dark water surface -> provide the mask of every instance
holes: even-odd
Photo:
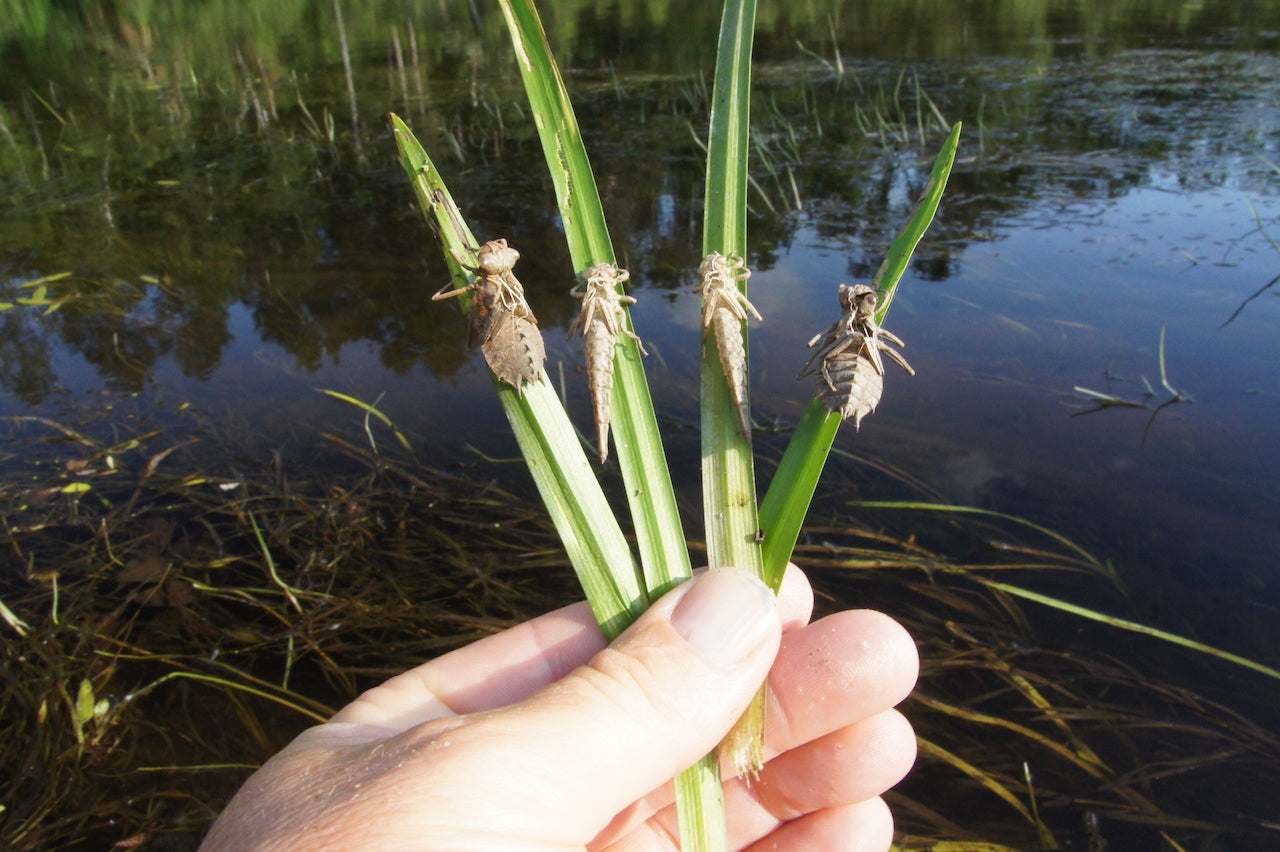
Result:
[[[905,341],[915,378],[891,371],[881,408],[836,447],[908,473],[926,493],[856,461],[833,458],[833,479],[849,485],[821,498],[838,513],[842,499],[940,499],[1017,515],[1061,532],[1115,567],[1127,596],[1059,586],[1055,593],[1259,660],[1280,665],[1280,333],[1280,3],[878,3],[801,10],[784,2],[762,6],[757,51],[751,298],[766,320],[751,330],[754,410],[764,477],[806,404],[811,385],[793,381],[809,338],[834,320],[836,284],[869,280],[912,207],[945,134],[940,119],[966,125],[951,185],[885,324]],[[354,74],[348,93],[330,3],[279,3],[156,12],[150,20],[81,18],[5,24],[0,187],[0,320],[0,414],[60,417],[95,406],[101,392],[139,396],[158,423],[180,422],[184,402],[264,452],[280,446],[302,467],[319,430],[357,427],[360,412],[315,390],[334,389],[377,404],[434,464],[514,455],[514,444],[458,312],[425,300],[448,277],[435,242],[416,211],[383,117],[400,112],[437,159],[478,234],[508,237],[524,254],[518,271],[546,333],[551,377],[564,365],[571,414],[585,430],[590,420],[579,345],[562,341],[577,308],[552,194],[496,10],[454,3],[426,14],[394,2],[343,9]],[[717,11],[683,4],[558,4],[547,29],[575,100],[617,248],[636,285],[635,325],[653,354],[646,363],[676,469],[696,470],[698,302],[692,291],[700,251],[701,161]],[[1277,687],[1260,676],[1181,656],[1156,673],[1215,695],[1254,695],[1273,712]],[[1128,635],[1073,623],[1043,640],[1130,648]],[[32,305],[34,279],[69,272],[42,295],[60,308]],[[1100,410],[1078,387],[1144,404]],[[677,483],[687,506],[698,506],[696,472]],[[516,467],[480,468],[530,492]],[[912,517],[884,514],[885,529],[909,536]]]

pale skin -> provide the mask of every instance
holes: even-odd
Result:
[[[884,852],[892,841],[892,819],[880,796],[909,770],[915,755],[914,734],[894,707],[914,686],[918,664],[914,642],[896,622],[874,611],[844,611],[809,624],[813,596],[805,576],[792,566],[776,601],[758,581],[736,568],[711,571],[667,594],[608,647],[583,603],[555,611],[426,663],[366,692],[324,724],[307,730],[251,777],[213,827],[201,852],[260,850],[444,851],[663,850],[677,848],[671,777],[716,745],[768,674],[767,764],[751,784],[724,774],[730,850],[778,849]]]

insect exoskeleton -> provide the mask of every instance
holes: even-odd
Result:
[[[520,258],[520,253],[514,248],[509,246],[505,238],[488,241],[476,251],[476,263],[479,269],[483,274],[493,276],[500,276],[512,271],[515,264]]]
[[[898,351],[889,347],[888,342],[900,347],[906,346],[897,336],[880,327],[875,320],[876,309],[880,295],[869,286],[860,284],[851,286],[842,284],[840,290],[840,303],[853,313],[854,323],[867,339],[867,354],[880,375],[885,374],[881,353],[886,354],[912,376],[914,371]]]
[[[860,427],[861,419],[875,410],[883,391],[883,376],[877,372],[870,361],[853,348],[849,348],[823,359],[821,378],[817,382],[816,392],[831,411],[839,413],[844,420],[853,417],[856,428]]]
[[[839,290],[839,299],[843,312],[841,318],[825,332],[813,337],[807,345],[814,350],[798,375],[797,380],[815,372],[819,373],[817,393],[831,411],[840,413],[843,418],[855,417],[855,427],[860,426],[861,419],[874,410],[882,395],[884,370],[882,352],[913,376],[915,371],[898,351],[889,345],[904,346],[901,340],[877,324],[874,317],[879,294],[867,285],[841,285]]]
[[[624,334],[635,340],[641,352],[647,354],[639,338],[627,326],[625,306],[636,303],[636,298],[619,292],[619,287],[630,278],[629,273],[609,263],[598,263],[589,268],[570,292],[571,296],[583,300],[580,312],[568,332],[567,339],[580,332],[584,339],[588,378],[597,430],[599,456],[602,463],[607,460],[615,350],[618,334]]]
[[[738,414],[743,436],[750,439],[751,429],[747,388],[747,360],[741,324],[749,315],[762,322],[762,317],[739,288],[739,283],[745,281],[752,274],[741,257],[725,257],[718,252],[713,252],[704,259],[699,268],[701,281],[695,291],[702,294],[703,302],[702,326],[715,335],[723,371]]]
[[[433,295],[433,301],[470,293],[473,297],[469,320],[469,340],[473,345],[478,342],[487,363],[495,375],[521,393],[523,384],[535,382],[542,378],[545,359],[545,347],[535,318],[525,299],[523,287],[511,271],[521,255],[503,239],[488,241],[474,252],[475,264],[468,263],[467,253],[454,251],[454,256],[460,265],[478,277],[465,287],[455,289],[445,288]]]

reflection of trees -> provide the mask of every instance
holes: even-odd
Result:
[[[451,374],[468,362],[464,322],[454,309],[427,301],[447,276],[436,245],[417,212],[381,123],[387,104],[409,92],[370,63],[360,70],[365,152],[380,152],[361,166],[349,138],[316,134],[319,111],[345,100],[338,73],[310,77],[307,92],[290,91],[281,80],[241,79],[260,98],[272,85],[277,109],[268,122],[247,129],[235,107],[247,90],[128,89],[102,114],[81,103],[82,123],[67,126],[52,165],[58,180],[26,187],[41,199],[76,199],[9,215],[19,227],[0,229],[0,260],[32,274],[76,270],[52,295],[72,297],[54,314],[18,308],[1,318],[0,383],[27,401],[37,401],[58,384],[50,353],[55,339],[84,358],[113,384],[135,390],[164,358],[196,378],[212,375],[232,339],[226,311],[245,304],[261,337],[287,350],[301,368],[314,371],[355,343],[370,346],[390,370]],[[917,275],[943,281],[971,239],[983,239],[1011,217],[1050,216],[1070,201],[1108,199],[1150,182],[1157,168],[1189,186],[1234,179],[1258,139],[1279,86],[1272,57],[1196,58],[1147,52],[1139,59],[1082,59],[1033,67],[1018,59],[920,63],[905,75],[900,64],[860,62],[843,75],[792,51],[787,66],[759,69],[753,174],[766,197],[752,191],[751,264],[765,269],[798,238],[843,248],[849,277],[869,279],[921,191],[942,134],[922,98],[969,125],[946,200],[915,262]],[[688,294],[700,255],[702,153],[689,130],[707,126],[707,91],[686,75],[639,79],[582,71],[568,77],[619,255],[637,287]],[[452,95],[412,100],[410,118],[450,173],[453,192],[481,239],[506,236],[524,255],[516,270],[545,331],[565,327],[578,306],[567,294],[572,276],[539,146],[507,78],[487,79],[470,53],[462,65],[442,59],[429,70]],[[607,28],[573,33],[577,55],[606,55]],[[565,9],[557,9],[555,31],[566,34]],[[310,102],[309,117],[291,105],[299,95]]]
[[[220,362],[222,349],[230,339],[224,307],[200,302],[197,289],[178,289],[165,284],[117,281],[99,285],[72,277],[56,283],[62,303],[56,312],[47,313],[43,307],[18,307],[3,314],[3,341],[0,345],[0,384],[30,404],[36,404],[59,385],[52,368],[53,341],[85,358],[112,387],[131,392],[140,390],[158,362],[171,356],[185,373],[203,379],[211,375]]]
[[[0,385],[27,404],[35,405],[56,385],[56,377],[51,366],[51,354],[45,338],[34,319],[32,310],[11,309],[0,314]]]

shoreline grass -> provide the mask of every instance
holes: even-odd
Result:
[[[0,621],[6,680],[0,688],[0,775],[5,781],[0,844],[14,849],[104,846],[138,837],[194,846],[207,822],[252,768],[296,733],[365,687],[412,664],[576,598],[568,562],[547,517],[489,478],[429,468],[391,439],[370,446],[360,410],[347,405],[346,429],[330,427],[316,436],[350,471],[335,477],[332,459],[310,469],[281,467],[266,450],[254,476],[244,476],[239,445],[218,462],[189,438],[211,426],[194,410],[188,427],[130,433],[102,419],[10,423],[9,445],[26,448],[24,466],[5,466],[3,513],[10,551],[32,568],[0,579],[0,599],[26,626],[26,636]],[[1273,790],[1280,743],[1265,715],[1223,684],[1162,682],[1110,652],[1106,633],[1086,628],[1076,644],[1044,644],[1036,608],[1024,610],[991,584],[1034,586],[1036,577],[1069,579],[1122,602],[1096,556],[1058,535],[1013,518],[930,510],[923,521],[886,506],[859,523],[815,517],[806,525],[794,558],[832,601],[877,600],[895,612],[921,644],[923,677],[905,710],[930,746],[916,772],[889,797],[901,829],[898,849],[925,850],[947,841],[1035,848],[1040,824],[1061,844],[1084,841],[1080,812],[1094,813],[1112,843],[1166,834],[1191,849],[1199,839],[1222,834],[1259,845],[1273,840],[1261,801],[1251,804],[1246,789]],[[79,495],[63,493],[69,463],[91,458],[111,435],[116,473],[87,477],[93,488]],[[258,524],[280,580],[301,592],[296,609],[273,581],[252,524]],[[1037,807],[1031,820],[1007,799],[1028,803],[1022,763],[1032,766]],[[230,721],[216,733],[201,723],[212,706]],[[17,502],[20,493],[51,492],[47,502]],[[1204,804],[1193,808],[1181,793],[1202,790]],[[953,553],[983,553],[961,562]]]

